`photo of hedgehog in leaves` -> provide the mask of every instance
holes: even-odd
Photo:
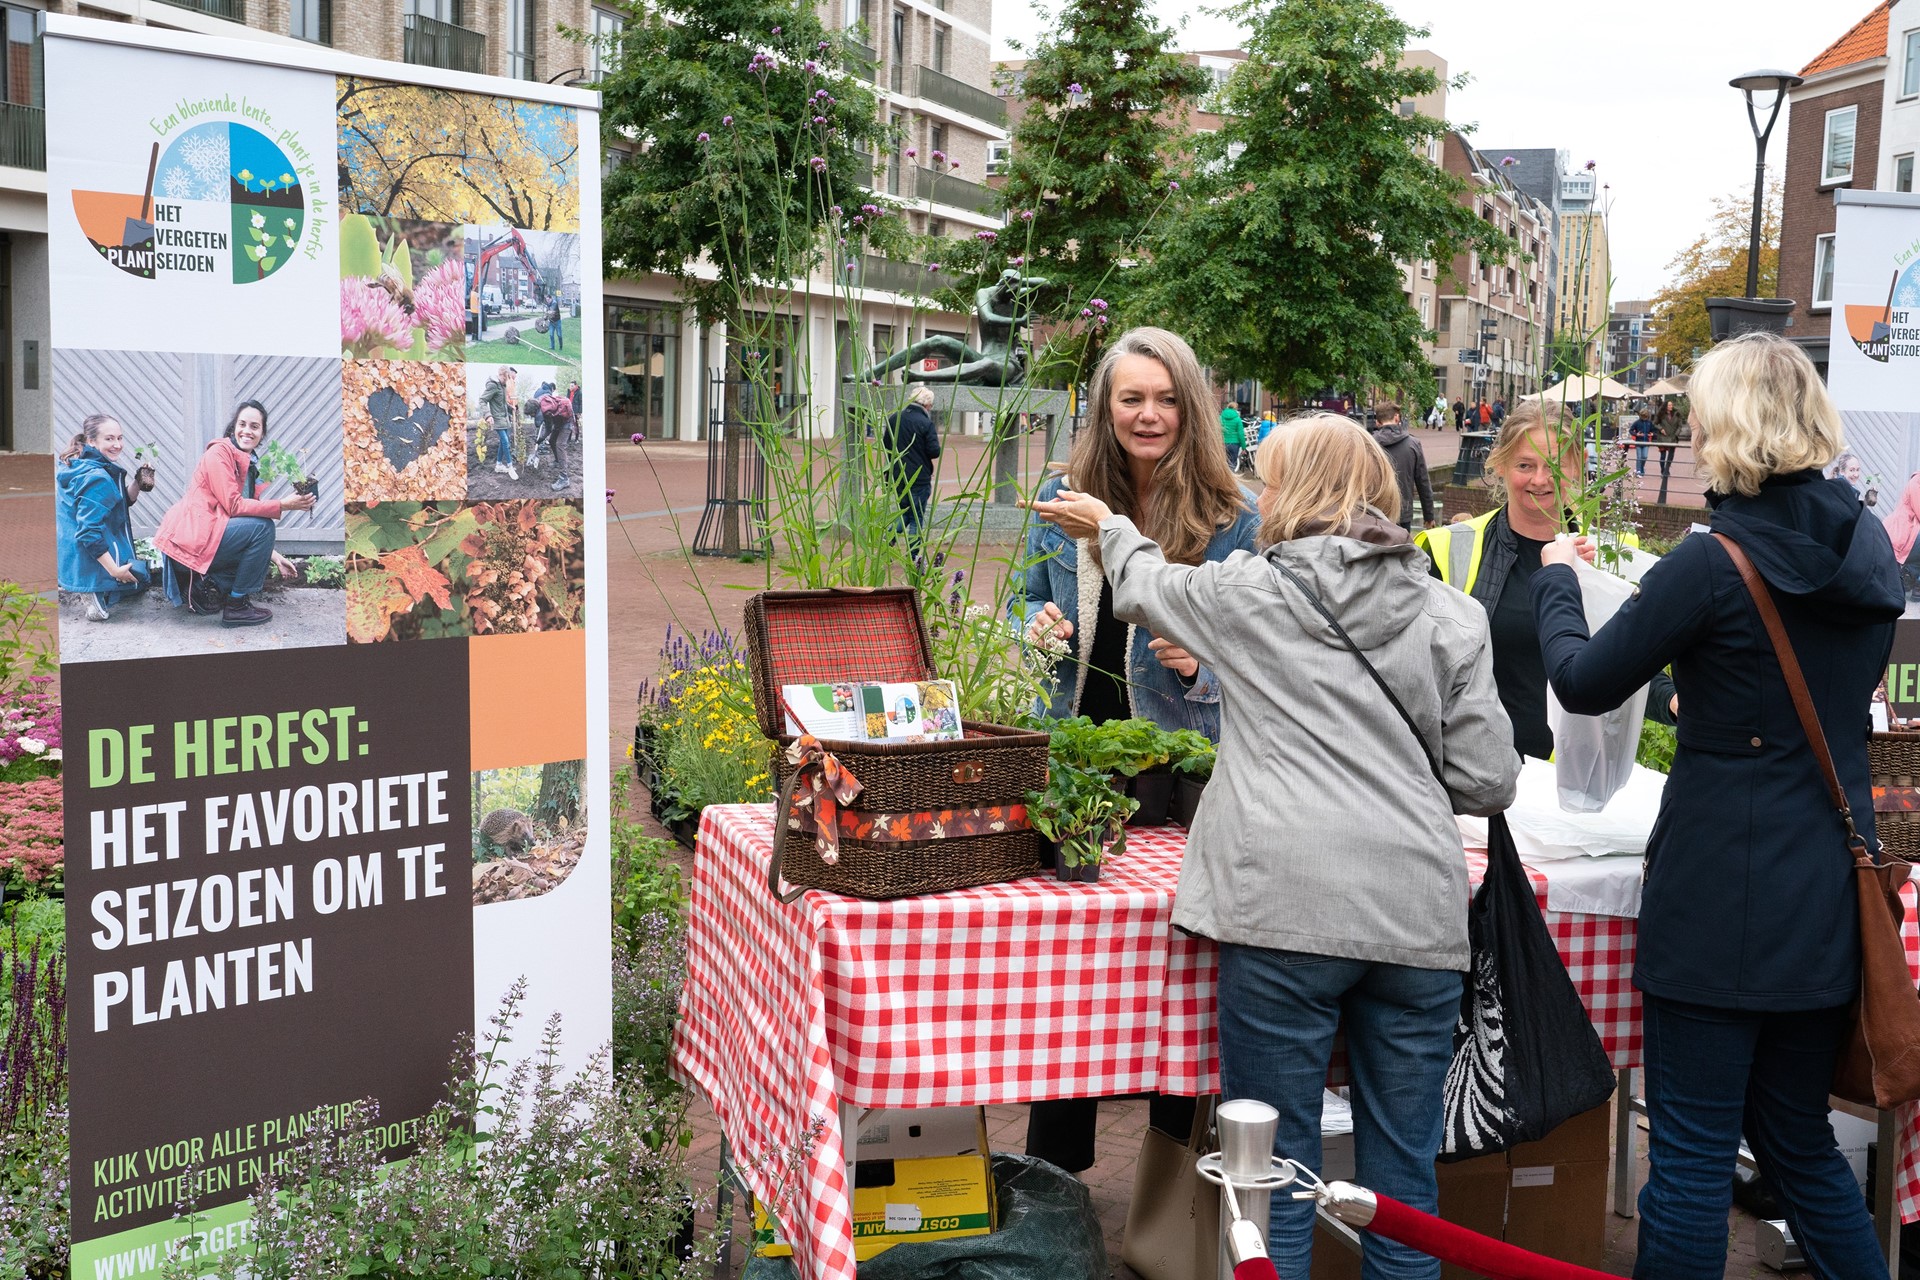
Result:
[[[585,766],[582,760],[483,771],[472,775],[473,851],[473,902],[477,905],[535,897],[561,886],[578,863],[585,847],[586,825],[581,819],[580,780]]]

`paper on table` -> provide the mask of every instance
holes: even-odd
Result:
[[[1569,813],[1559,805],[1555,765],[1529,757],[1523,764],[1513,805],[1507,811],[1508,823],[1523,861],[1531,863],[1578,857],[1604,857],[1622,853],[1643,854],[1658,813],[1666,776],[1635,764],[1628,780],[1601,811]],[[1463,840],[1473,847],[1486,847],[1487,820],[1462,815],[1457,820]]]

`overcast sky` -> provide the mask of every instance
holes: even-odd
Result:
[[[1666,280],[1666,263],[1698,233],[1713,196],[1752,190],[1754,146],[1740,94],[1725,84],[1734,75],[1765,66],[1797,71],[1873,7],[1875,0],[1844,0],[1832,7],[1779,0],[1620,0],[1593,6],[1520,0],[1398,0],[1393,6],[1408,22],[1431,29],[1421,44],[1473,79],[1448,101],[1451,123],[1476,126],[1471,136],[1481,148],[1551,147],[1566,150],[1575,168],[1592,159],[1610,190],[1615,299],[1650,297]],[[1159,15],[1171,24],[1186,19],[1178,44],[1186,49],[1235,47],[1241,32],[1193,0],[1158,0]],[[1015,57],[1007,39],[1033,40],[1042,28],[1041,9],[1027,0],[993,0],[995,57]],[[1768,147],[1770,169],[1785,165],[1785,111]]]

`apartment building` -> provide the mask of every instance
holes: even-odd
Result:
[[[1834,267],[1835,191],[1840,188],[1913,190],[1913,158],[1920,136],[1920,24],[1920,5],[1882,1],[1801,69],[1804,83],[1788,92],[1787,150],[1783,189],[1778,296],[1794,300],[1785,331],[1824,370],[1827,358]]]
[[[1588,372],[1601,372],[1611,277],[1606,190],[1590,168],[1563,175],[1559,183],[1554,330],[1562,339],[1578,344],[1581,362]]]
[[[603,36],[618,32],[621,16],[584,0],[231,0],[9,0],[1,4],[7,50],[0,100],[0,450],[50,452],[51,429],[44,109],[41,39],[46,11],[290,45],[325,45],[365,57],[543,82],[592,82],[603,72],[601,51],[562,35],[563,28]],[[904,138],[889,156],[876,157],[874,188],[903,202],[916,230],[963,237],[1000,224],[986,180],[990,148],[1006,144],[1005,105],[990,89],[990,0],[821,0],[822,20],[863,43],[884,119],[899,126]],[[608,438],[704,438],[713,413],[712,376],[728,363],[724,328],[703,329],[680,303],[671,279],[650,277],[605,281]],[[855,351],[848,321],[832,319],[831,287],[824,278],[802,283],[800,297],[823,301],[806,321],[795,315],[789,350],[775,353],[775,361],[812,389],[801,420],[814,432],[831,433],[838,419],[837,387]],[[860,339],[884,351],[931,333],[968,334],[971,317],[915,309],[927,277],[920,267],[867,257],[856,276]],[[936,172],[931,157],[936,150],[948,158]]]
[[[1605,371],[1607,375],[1637,392],[1641,392],[1673,374],[1672,358],[1661,348],[1659,324],[1654,314],[1653,302],[1646,300],[1624,300],[1613,304],[1607,330]]]
[[[1548,261],[1547,243],[1554,231],[1553,213],[1547,205],[1518,188],[1506,174],[1497,157],[1473,148],[1459,131],[1449,131],[1443,140],[1442,167],[1467,181],[1468,189],[1461,199],[1480,217],[1516,241],[1519,253],[1502,261],[1484,259],[1474,250],[1458,256],[1438,282],[1433,341],[1427,355],[1441,392],[1448,400],[1513,399],[1539,388],[1544,371]]]

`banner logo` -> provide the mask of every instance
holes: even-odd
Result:
[[[141,279],[197,275],[229,278],[236,285],[263,280],[285,264],[299,245],[305,222],[305,200],[298,166],[280,146],[251,127],[232,121],[194,125],[166,143],[154,142],[144,167],[144,186],[130,165],[127,191],[73,191],[73,207],[82,230],[105,263]],[[232,109],[232,103],[214,103],[209,109]]]

